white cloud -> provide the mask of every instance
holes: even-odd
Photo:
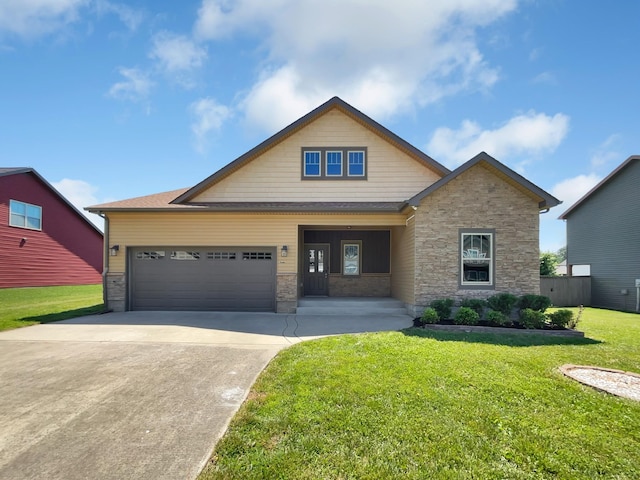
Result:
[[[531,111],[526,114],[515,116],[503,125],[493,130],[483,130],[479,124],[470,120],[464,120],[458,130],[453,130],[445,127],[439,128],[433,134],[426,151],[431,155],[448,166],[455,167],[465,162],[480,152],[484,151],[500,160],[504,160],[513,155],[536,155],[546,152],[551,152],[555,150],[567,134],[569,126],[569,117],[560,113],[551,116]]]
[[[119,3],[115,3],[107,0],[95,0],[95,6],[98,14],[114,14],[119,18],[121,22],[125,24],[128,29],[132,31],[136,30],[142,22],[144,18],[144,13],[140,10],[135,9],[127,5]]]
[[[590,163],[593,169],[597,169],[606,165],[614,161],[619,161],[621,157],[620,153],[615,150],[615,145],[620,141],[621,137],[619,134],[612,134],[596,148],[591,157]]]
[[[204,61],[207,57],[207,52],[205,48],[197,44],[189,38],[183,35],[179,35],[166,31],[156,34],[153,38],[153,44],[149,57],[156,60],[163,71],[168,74],[174,76],[176,81],[186,87],[190,87],[194,84],[190,77],[190,72],[201,67]]]
[[[212,133],[216,132],[221,128],[223,123],[229,116],[231,112],[226,106],[218,104],[213,98],[203,98],[190,105],[189,109],[194,119],[191,128],[195,138],[195,149],[201,153],[205,151],[209,138]]]
[[[557,80],[555,75],[551,72],[542,72],[534,77],[532,80],[532,83],[537,84],[542,84],[555,85],[557,84]]]
[[[7,33],[27,38],[34,38],[51,33],[79,19],[79,9],[88,4],[88,0],[1,0],[0,5],[0,34]]]
[[[572,178],[567,179],[555,185],[551,190],[551,194],[563,202],[564,211],[565,211],[594,187],[603,178],[596,174],[591,173],[586,175],[582,174]]]
[[[129,68],[121,67],[117,70],[126,79],[111,86],[107,94],[114,98],[122,100],[138,101],[146,98],[149,94],[153,84],[147,73],[135,68]]]
[[[268,2],[257,0],[203,0],[194,29],[195,35],[202,40],[222,41],[235,35],[247,35],[260,40],[260,50],[265,52],[266,60],[258,80],[246,96],[243,105],[248,120],[272,131],[308,112],[309,105],[315,106],[336,94],[375,117],[387,117],[418,106],[423,106],[458,92],[484,90],[492,86],[498,79],[498,72],[486,63],[475,41],[475,29],[487,25],[515,9],[517,0],[434,0],[427,2],[390,2],[386,0],[327,0],[323,2],[301,2],[297,0],[275,0]],[[276,115],[265,115],[260,107],[266,104],[284,105],[284,111]]]
[[[99,203],[95,195],[98,188],[82,180],[77,180],[65,178],[58,182],[52,182],[53,187],[60,193],[93,223],[102,230],[104,229],[104,221],[100,216],[84,211],[85,207]]]

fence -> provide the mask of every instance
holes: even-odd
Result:
[[[591,277],[540,277],[540,287],[541,295],[545,295],[551,299],[553,305],[561,307],[582,305],[587,306],[591,306]]]

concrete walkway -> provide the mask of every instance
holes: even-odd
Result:
[[[258,375],[278,351],[300,341],[336,334],[402,329],[411,325],[411,317],[401,315],[384,318],[328,316],[304,316],[255,313],[160,312],[127,312],[85,317],[0,333],[0,479],[192,479],[198,474]]]

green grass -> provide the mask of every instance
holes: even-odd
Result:
[[[586,308],[579,328],[586,333],[588,339],[563,339],[541,336],[443,333],[414,329],[398,332],[332,337],[298,344],[280,353],[263,372],[198,479],[431,479],[632,479],[640,478],[640,403],[593,390],[561,375],[556,368],[567,363],[593,365],[640,372],[640,315]]]
[[[22,288],[0,289],[0,331],[12,329],[35,324],[51,322],[86,315],[103,312],[102,285],[82,285],[75,286],[33,287]]]

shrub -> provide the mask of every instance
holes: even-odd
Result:
[[[560,328],[575,328],[576,322],[573,321],[573,311],[566,309],[563,309],[550,313],[547,315],[550,324],[555,327]],[[569,325],[573,325],[572,327]]]
[[[434,308],[429,307],[424,310],[422,316],[421,315],[421,320],[423,324],[433,324],[438,322],[439,320],[439,316],[437,312]]]
[[[430,303],[430,307],[434,309],[437,313],[440,320],[445,320],[451,318],[451,310],[454,303],[453,299],[446,298],[448,299],[441,299],[435,300]]]
[[[462,306],[458,310],[455,315],[454,319],[454,323],[460,325],[475,325],[478,323],[480,316],[476,311],[469,307]]]
[[[470,308],[473,310],[481,317],[486,306],[486,301],[481,299],[466,299],[462,301],[461,306]]]
[[[491,296],[487,299],[487,303],[490,309],[503,313],[506,317],[510,316],[512,310],[518,301],[518,297],[512,294],[508,293],[502,293]]]
[[[494,310],[489,310],[486,316],[487,321],[492,325],[501,326],[508,326],[512,323],[509,317],[498,311]]]
[[[521,310],[528,308],[534,310],[544,312],[551,306],[551,301],[549,297],[540,295],[527,294],[529,295],[523,295],[519,300],[518,305]]]
[[[527,308],[520,311],[520,324],[528,329],[539,329],[543,328],[545,324],[546,318],[545,313]]]

